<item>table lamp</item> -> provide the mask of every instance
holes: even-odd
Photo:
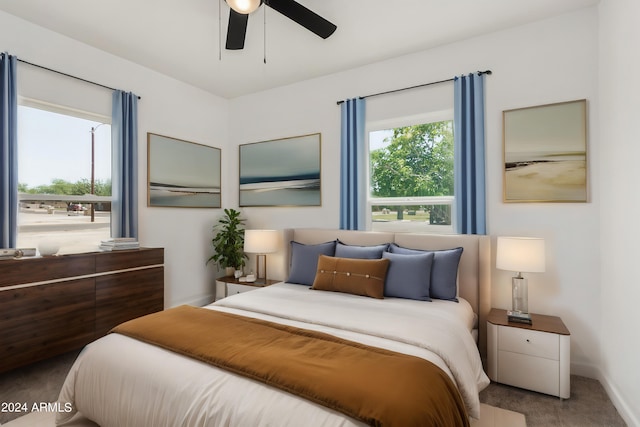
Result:
[[[253,253],[257,254],[256,259],[256,283],[266,283],[267,279],[267,271],[266,254],[276,252],[278,248],[279,235],[277,230],[245,230],[244,243],[244,251],[247,253]],[[260,269],[261,259],[264,267],[264,276],[260,275],[261,267]]]
[[[497,237],[496,268],[503,270],[508,270],[517,272],[516,276],[512,277],[512,313],[509,315],[522,315],[522,317],[528,317],[528,284],[527,279],[522,276],[522,272],[545,272],[545,246],[544,239],[540,238],[524,237]]]

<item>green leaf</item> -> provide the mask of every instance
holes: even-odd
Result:
[[[217,224],[213,226],[213,231],[216,233],[212,239],[212,245],[215,253],[207,260],[207,264],[212,261],[216,263],[222,268],[231,267],[238,268],[244,266],[248,258],[244,251],[244,219],[240,217],[241,213],[234,209],[230,209],[224,208],[224,216],[219,219]]]

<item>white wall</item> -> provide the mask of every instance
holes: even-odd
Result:
[[[579,12],[446,46],[301,83],[231,100],[231,143],[235,145],[314,132],[322,132],[322,206],[298,208],[243,208],[251,227],[282,228],[300,226],[338,227],[340,110],[337,100],[444,79],[476,70],[491,69],[494,73],[486,78],[486,118],[488,214],[488,228],[491,235],[543,236],[547,239],[547,273],[530,275],[529,306],[531,311],[544,314],[561,315],[572,334],[572,367],[575,372],[594,377],[599,362],[600,307],[599,262],[599,167],[593,160],[598,157],[597,108],[597,9],[591,8]],[[588,203],[566,204],[506,204],[502,202],[502,110],[584,98],[588,100],[589,120],[590,194]],[[431,109],[452,108],[442,97],[443,92],[453,93],[452,83],[367,99],[367,118],[372,120],[423,113]],[[510,272],[495,271],[492,301],[493,307],[510,308]],[[237,170],[231,170],[230,182],[237,182]],[[232,203],[237,204],[237,195],[233,194]]]
[[[229,164],[224,147],[228,137],[228,101],[135,64],[21,20],[0,11],[0,49],[27,61],[113,87],[133,92],[142,97],[139,103],[139,239],[142,246],[165,247],[165,305],[172,306],[187,302],[204,303],[213,300],[215,267],[204,265],[211,252],[212,227],[221,213],[219,209],[172,209],[147,207],[146,157],[147,131],[222,148],[223,176],[223,198],[230,183],[224,179],[229,175]],[[111,91],[19,63],[18,76],[20,95],[111,116]]]
[[[601,185],[602,189],[601,216],[601,252],[602,262],[601,281],[602,285],[601,298],[602,323],[601,330],[602,361],[601,365],[603,382],[613,400],[624,408],[621,412],[629,426],[640,426],[640,369],[637,364],[640,359],[640,345],[636,328],[639,323],[637,319],[638,304],[640,300],[640,287],[634,277],[637,270],[639,251],[636,244],[640,239],[640,200],[638,189],[640,174],[637,162],[640,157],[640,145],[638,141],[637,121],[640,116],[640,88],[635,82],[635,74],[640,67],[640,55],[636,44],[640,37],[640,3],[636,0],[607,0],[600,3],[600,139],[604,148],[601,152]]]

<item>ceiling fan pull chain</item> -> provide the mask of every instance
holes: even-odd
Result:
[[[263,61],[265,65],[267,63],[266,54],[266,35],[267,17],[266,19],[267,13],[267,9],[265,6],[263,9],[263,33],[264,31],[263,38]]]
[[[221,50],[222,52],[221,45],[222,36],[221,21],[221,1],[223,0],[219,0],[218,11],[218,27],[219,38],[218,42],[219,52],[219,61],[221,61]]]

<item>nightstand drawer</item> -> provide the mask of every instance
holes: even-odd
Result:
[[[268,280],[261,282],[247,282],[241,281],[232,276],[227,276],[216,279],[216,301],[228,296],[242,293],[259,289],[266,286],[269,286],[279,282],[276,280]]]
[[[525,329],[508,327],[500,327],[498,331],[498,350],[512,352],[555,360],[559,360],[559,335]]]
[[[560,375],[559,362],[555,360],[506,351],[499,351],[498,356],[499,361],[497,382],[506,384],[556,396],[560,395]]]
[[[228,296],[241,293],[250,291],[258,289],[254,286],[246,285],[232,283],[228,283],[226,284],[227,288],[227,294]]]

